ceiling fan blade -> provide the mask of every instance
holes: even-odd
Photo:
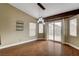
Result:
[[[45,10],[46,9],[41,3],[37,3],[37,4],[41,9]]]

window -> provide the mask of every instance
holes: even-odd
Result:
[[[76,18],[71,20],[70,21],[70,35],[73,36],[77,36],[77,19]]]
[[[43,24],[39,24],[39,33],[43,33]]]
[[[29,23],[29,32],[30,36],[35,36],[36,34],[36,23]]]

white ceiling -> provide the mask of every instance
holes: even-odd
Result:
[[[38,18],[41,14],[44,18],[45,17],[57,14],[65,12],[72,10],[79,9],[79,3],[42,3],[42,5],[47,9],[44,10],[40,9],[37,5],[36,3],[10,3],[11,5],[19,9],[32,16],[36,18]]]

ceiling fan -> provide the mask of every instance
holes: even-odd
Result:
[[[47,9],[40,3],[37,3],[38,6],[43,10]]]
[[[45,24],[44,20],[42,16],[41,15],[38,19],[37,23]],[[38,6],[43,10],[47,9],[40,3],[37,3]]]

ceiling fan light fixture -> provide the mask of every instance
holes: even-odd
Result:
[[[42,16],[40,16],[37,21],[38,24],[45,24],[44,20]],[[45,8],[41,3],[37,3],[38,6],[39,7],[42,9],[43,12],[45,10]],[[38,10],[39,10],[41,9],[38,8]],[[40,11],[39,11],[39,15],[40,13]],[[42,14],[41,13],[41,15],[42,15]]]
[[[43,17],[41,17],[43,16],[39,17],[37,23],[45,24]]]

